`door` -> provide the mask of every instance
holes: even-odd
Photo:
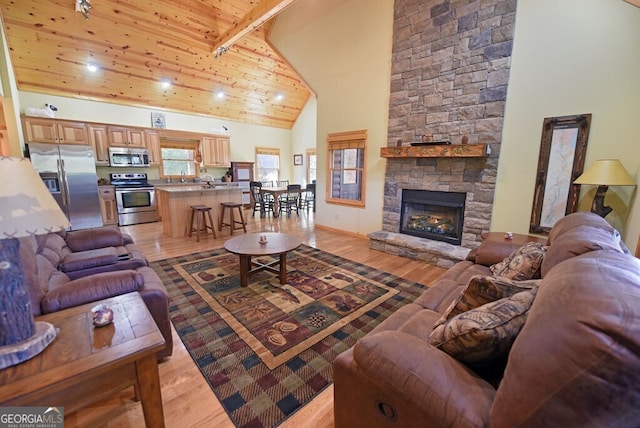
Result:
[[[99,186],[100,197],[101,207],[103,218],[103,224],[108,225],[118,224],[118,219],[116,202],[114,186]]]
[[[32,142],[58,144],[72,144],[89,145],[85,123],[42,118],[30,118],[23,118],[23,122],[26,142]]]
[[[65,187],[62,172],[58,145],[54,144],[28,143],[28,146],[30,159],[33,166],[45,183],[47,187],[58,204],[67,217],[69,217],[66,201],[66,194],[64,192]]]
[[[238,187],[243,188],[242,202],[245,208],[251,208],[251,201],[250,182],[253,181],[253,162],[232,162],[231,164],[233,176],[232,180],[238,183]]]
[[[230,167],[230,139],[227,137],[220,137],[204,136],[201,141],[202,142],[203,156],[204,163],[206,166],[221,167]]]
[[[150,165],[160,165],[161,152],[160,149],[160,136],[158,132],[150,131],[145,131],[146,135],[147,148],[149,153],[149,161]]]
[[[88,127],[89,140],[94,148],[96,164],[107,166],[109,165],[108,146],[107,128],[105,125],[91,124]]]
[[[110,146],[129,147],[146,148],[146,143],[144,131],[143,129],[128,128],[122,127],[115,127],[111,126],[107,128]]]
[[[81,122],[64,122],[62,121],[57,123],[58,141],[62,144],[70,144],[89,145],[89,141],[85,124]]]
[[[129,129],[128,134],[129,144],[131,147],[142,148],[146,149],[147,147],[144,129]]]
[[[151,211],[156,210],[155,191],[153,188],[116,188],[115,194],[118,214],[126,214]]]
[[[27,143],[38,142],[56,144],[58,143],[58,138],[56,126],[56,122],[54,120],[33,118],[23,118],[23,122],[25,134],[25,139]]]
[[[69,220],[74,230],[98,227],[103,225],[99,196],[94,155],[91,147],[87,146],[61,145],[59,148],[63,179],[65,186],[66,202]]]

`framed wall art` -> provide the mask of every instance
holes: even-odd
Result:
[[[303,165],[303,155],[301,154],[294,154],[294,158],[293,156],[294,161],[294,165],[297,166]]]
[[[530,226],[529,232],[534,233],[547,234],[558,219],[577,210],[580,185],[573,183],[583,172],[591,119],[591,113],[578,115],[544,118],[543,126]]]
[[[151,112],[151,118],[152,128],[165,129],[166,125],[165,120],[165,116],[163,113]]]

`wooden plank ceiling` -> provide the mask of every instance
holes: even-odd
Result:
[[[272,17],[294,0],[92,0],[89,19],[75,11],[75,0],[0,0],[0,6],[15,76],[19,90],[59,95],[148,108],[219,117],[241,122],[290,129],[310,95],[309,89],[298,74],[266,40],[273,21]],[[96,63],[100,68],[94,74],[87,70],[87,63]],[[173,84],[168,88],[162,88],[161,79],[169,79]],[[215,57],[219,46],[228,47],[225,53]],[[215,95],[221,90],[226,95],[221,99]]]

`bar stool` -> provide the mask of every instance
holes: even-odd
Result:
[[[221,202],[222,210],[220,216],[219,231],[222,231],[223,227],[230,227],[230,235],[233,235],[233,231],[236,230],[243,229],[246,234],[246,228],[242,212],[242,204],[233,202]],[[229,211],[229,223],[225,223],[224,220],[225,211],[228,207]],[[240,217],[240,221],[235,220],[234,209],[237,209]],[[241,226],[236,226],[238,224]]]
[[[191,237],[193,231],[196,231],[197,242],[199,242],[200,231],[204,229],[204,234],[207,235],[207,229],[211,229],[214,238],[217,238],[214,225],[212,218],[211,213],[212,208],[204,205],[191,205],[190,223],[188,236]],[[194,229],[194,216],[196,221],[196,228]],[[209,220],[209,225],[207,225],[207,216]]]

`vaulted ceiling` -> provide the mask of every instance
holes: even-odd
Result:
[[[91,0],[88,19],[74,9],[77,0],[0,0],[0,8],[18,90],[81,98],[91,100],[225,118],[241,122],[290,129],[310,96],[310,90],[298,74],[267,40],[274,16],[294,0]],[[91,73],[86,66],[91,63],[99,68]],[[162,78],[172,84],[163,88]]]

